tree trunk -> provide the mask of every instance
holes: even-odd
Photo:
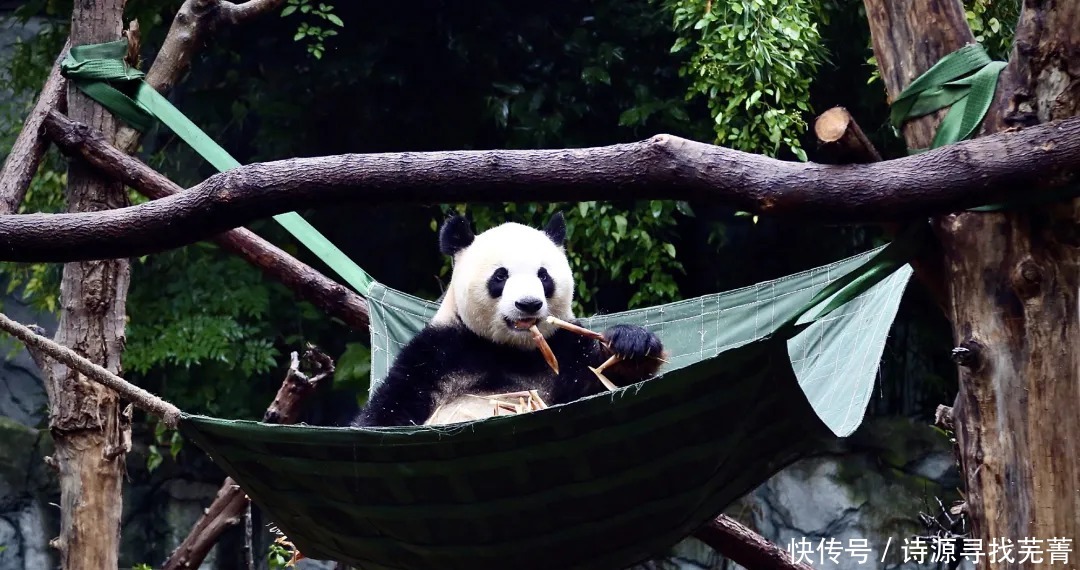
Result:
[[[56,361],[50,363],[46,383],[50,406],[50,426],[55,443],[61,490],[61,533],[56,543],[61,553],[61,565],[63,569],[118,568],[118,558],[124,458],[130,446],[130,415],[121,413],[118,394],[88,380]],[[118,375],[124,342],[125,308],[130,272],[128,260],[107,260],[65,264],[61,286],[61,311],[56,340]],[[74,3],[71,36],[72,46],[118,40],[122,29],[123,0],[81,0]],[[75,159],[70,165],[66,207],[72,212],[109,209],[129,205],[122,186],[97,176],[88,166]],[[68,87],[68,111],[73,120],[87,123],[113,138],[117,125],[112,116],[82,93]]]
[[[1048,568],[1062,566],[1063,559],[1052,554],[1055,539],[1076,540],[1080,535],[1080,429],[1075,406],[1080,400],[1080,333],[1078,291],[1080,284],[1080,240],[1077,236],[1078,203],[1077,199],[1028,210],[986,214],[965,213],[945,218],[940,225],[953,306],[954,337],[958,345],[972,350],[971,357],[960,369],[960,392],[953,410],[970,511],[976,535],[986,544],[995,539],[1032,539],[1034,554],[991,565],[995,568]],[[982,134],[1080,115],[1080,65],[1076,64],[1080,41],[1080,2],[1027,2],[1023,7],[1010,64],[1000,78],[996,101],[983,125]],[[1070,565],[1075,565],[1076,543],[1064,544]]]
[[[1078,327],[1077,204],[1073,202],[995,213],[958,213],[934,220],[942,246],[949,311],[958,352],[960,390],[953,412],[974,538],[981,540],[981,568],[1047,568],[1064,561],[1052,554],[1055,539],[1076,540],[1080,526],[1080,424],[1076,419],[1076,402],[1080,400],[1080,331]],[[1075,62],[1080,39],[1078,3],[1025,2],[1011,63],[1000,78],[996,101],[983,124],[983,135],[1020,125],[1077,115],[1080,110],[1080,67]],[[876,53],[891,98],[945,54],[973,41],[958,0],[893,2],[866,0]],[[938,117],[914,121],[904,130],[909,148],[927,147]],[[994,547],[1003,543],[1013,547],[1008,557]],[[1066,543],[1069,561],[1075,560],[1074,544]],[[913,17],[891,17],[905,12]]]

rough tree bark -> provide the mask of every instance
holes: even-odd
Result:
[[[1048,552],[1051,538],[1071,538],[1069,561],[1075,565],[1080,524],[1080,430],[1075,403],[1080,402],[1080,324],[1078,320],[1080,275],[1079,200],[1070,200],[1034,209],[981,215],[965,213],[942,219],[941,231],[953,301],[952,319],[957,344],[972,351],[960,367],[961,388],[952,413],[965,474],[967,507],[977,535],[985,541],[998,537],[1037,539],[1042,554],[1030,562],[992,565],[996,568],[1047,568],[1057,566]],[[1010,63],[1002,74],[996,103],[983,126],[984,133],[1080,115],[1080,2],[1024,2]]]
[[[1080,325],[1077,321],[1079,274],[1076,200],[1019,210],[990,213],[957,212],[934,220],[944,254],[945,275],[959,371],[960,391],[952,412],[966,485],[965,496],[975,538],[981,539],[985,553],[993,541],[1009,540],[1015,547],[1011,560],[983,559],[989,568],[1051,568],[1050,539],[1063,538],[1075,541],[1080,531],[1080,467],[1075,460],[1080,451],[1080,422],[1076,422],[1076,402],[1080,401]],[[996,99],[983,124],[982,134],[1080,114],[1080,27],[1080,3],[1026,1],[1024,5],[1010,62],[1000,78]],[[921,0],[905,2],[866,0],[878,63],[892,98],[939,58],[973,40],[958,0]],[[912,122],[905,132],[909,147],[929,146],[936,117]],[[1017,551],[1020,540],[1034,540],[1036,554],[1027,558]],[[1070,563],[1075,559],[1075,544],[1068,544]]]
[[[185,245],[272,215],[321,204],[363,203],[367,207],[394,202],[504,201],[508,196],[543,201],[645,198],[694,199],[723,203],[764,215],[809,217],[837,221],[901,221],[983,204],[1006,197],[995,192],[998,185],[1024,195],[1043,190],[1043,179],[1058,185],[1080,176],[1080,118],[956,144],[913,156],[875,163],[839,166],[782,161],[663,134],[635,143],[580,149],[510,150],[361,154],[300,158],[246,165],[216,175],[182,193],[130,207],[97,213],[0,215],[0,260],[50,262],[142,255]]]
[[[117,394],[53,359],[45,373],[50,411],[50,427],[56,446],[55,458],[59,471],[61,502],[60,536],[53,542],[60,550],[61,568],[118,568],[118,561],[124,457],[130,446],[130,412],[122,413]],[[63,269],[59,326],[55,340],[112,372],[120,374],[130,267],[126,258],[66,264]],[[75,1],[72,19],[71,46],[118,40],[122,30],[123,0]],[[129,204],[120,184],[99,178],[88,166],[76,160],[70,164],[67,193],[67,210],[77,212],[123,207]],[[86,96],[69,86],[67,98],[70,117],[90,125],[111,137],[117,128],[112,116]]]

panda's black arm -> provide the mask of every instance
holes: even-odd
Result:
[[[419,390],[405,377],[391,373],[375,390],[366,404],[350,425],[357,427],[421,425],[429,418],[434,410],[433,399],[426,392]]]
[[[369,400],[352,422],[352,426],[383,426],[422,425],[434,412],[438,381],[442,367],[436,344],[429,330],[424,330],[404,347],[397,357],[387,376],[372,393]]]
[[[558,330],[548,341],[556,355],[560,366],[559,378],[552,391],[553,403],[565,403],[594,394],[606,391],[604,385],[588,367],[597,368],[614,354],[598,341],[566,330]],[[663,362],[652,357],[657,356],[663,357],[663,346],[658,336],[642,327],[631,325],[614,325],[604,332],[605,338],[609,339],[612,348],[622,359],[605,369],[602,373],[616,385],[623,386],[652,377]]]

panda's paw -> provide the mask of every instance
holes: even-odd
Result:
[[[663,344],[657,335],[641,326],[634,325],[618,324],[607,329],[603,334],[608,341],[610,351],[625,360],[641,358],[648,356],[659,357],[663,354]]]

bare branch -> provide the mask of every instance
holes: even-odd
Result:
[[[66,80],[60,75],[60,65],[70,47],[69,39],[60,52],[48,77],[42,88],[35,106],[28,116],[0,172],[0,214],[12,214],[17,211],[36,172],[48,145],[48,141],[43,135],[41,127],[44,116],[49,110],[58,109],[66,111]]]
[[[226,1],[222,1],[219,8],[221,19],[233,25],[241,24],[274,10],[283,4],[285,0],[249,0],[239,4]]]
[[[186,538],[170,555],[162,566],[162,570],[187,570],[199,568],[210,550],[225,531],[239,523],[251,502],[233,479],[227,477],[211,505],[193,527]],[[313,393],[319,382],[334,371],[333,360],[313,346],[309,346],[302,359],[317,373],[310,378],[300,371],[301,362],[296,352],[291,353],[290,366],[276,396],[264,414],[263,421],[267,423],[294,424],[299,420],[302,406],[308,396]]]
[[[171,90],[179,79],[189,68],[194,55],[204,44],[207,36],[221,23],[242,24],[280,5],[283,0],[250,0],[241,4],[217,0],[185,0],[177,12],[164,41],[144,79],[147,84],[160,93],[164,94]],[[131,154],[137,149],[141,135],[137,130],[125,126],[119,130],[116,140],[116,146],[127,154]]]
[[[218,0],[186,0],[177,12],[164,41],[144,79],[148,85],[161,93],[167,93],[189,67],[194,53],[201,46],[203,33],[208,26],[206,20],[210,18],[212,13],[211,8],[217,5]],[[118,132],[116,138],[116,146],[128,154],[136,151],[142,134],[137,130],[124,126]]]
[[[191,570],[199,568],[209,551],[225,531],[238,524],[249,501],[246,495],[231,478],[226,478],[210,506],[205,510],[185,539],[170,555],[163,565],[161,570]]]
[[[90,213],[29,214],[0,216],[0,261],[52,262],[138,256],[182,246],[271,215],[321,205],[408,203],[475,201],[562,201],[663,198],[710,201],[765,215],[810,217],[828,221],[899,221],[988,203],[1018,192],[1028,194],[1074,181],[1080,162],[1080,117],[967,141],[911,156],[869,164],[839,166],[783,161],[661,134],[640,142],[581,149],[460,151],[442,152],[362,154],[301,158],[247,165],[214,175],[191,190],[139,205]]]
[[[739,522],[725,515],[721,515],[697,531],[694,536],[721,554],[748,570],[813,570],[811,567],[794,561],[791,554],[770,542]]]
[[[143,410],[161,418],[169,427],[176,427],[181,411],[173,405],[138,387],[78,354],[72,350],[36,333],[30,328],[14,321],[0,312],[0,328],[16,337],[28,346],[68,366],[72,369],[126,397]]]
[[[247,229],[241,228],[213,236],[213,240],[225,249],[240,256],[270,277],[280,281],[300,297],[311,302],[327,314],[339,318],[355,330],[366,330],[368,323],[368,307],[365,299],[348,288],[332,280],[310,266],[301,262]],[[75,123],[54,110],[46,116],[44,125],[49,136],[66,153],[79,156],[99,170],[153,199],[159,199],[183,192],[181,187],[143,163],[107,143],[101,133],[84,125]]]

